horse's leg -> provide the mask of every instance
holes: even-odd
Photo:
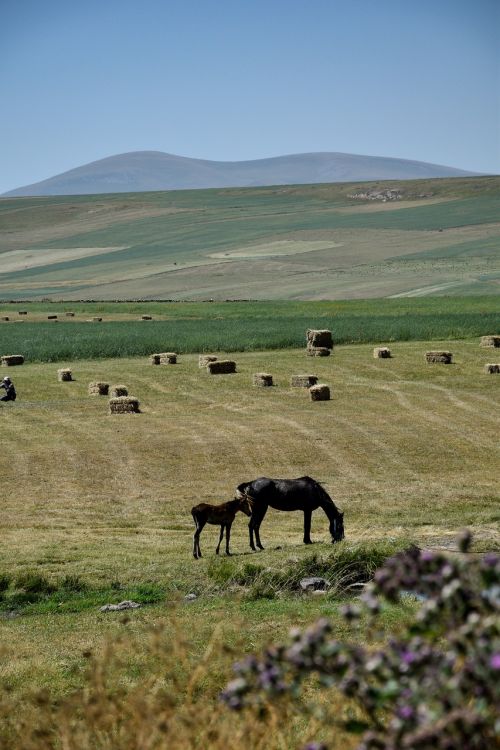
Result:
[[[221,523],[220,530],[220,534],[218,544],[216,548],[216,555],[218,555],[222,539],[224,534],[225,524],[223,523]]]
[[[250,544],[251,548],[255,551],[255,547],[253,543],[253,539],[252,532],[255,536],[255,543],[260,550],[264,549],[261,543],[259,529],[269,506],[265,505],[257,508],[252,514],[249,526],[250,530]]]
[[[311,525],[312,509],[304,509],[304,533],[303,540],[304,544],[312,544],[310,536]]]

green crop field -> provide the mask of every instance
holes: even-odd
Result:
[[[0,199],[0,299],[118,300],[123,299],[298,299],[307,300],[463,294],[491,294],[497,292],[500,275],[499,177],[389,182],[188,191],[91,196]],[[367,200],[352,197],[363,190],[398,188],[402,199],[393,201]]]
[[[216,694],[231,676],[230,661],[286,634],[289,626],[306,624],[321,614],[332,618],[339,634],[349,633],[338,613],[346,582],[368,574],[389,552],[413,542],[425,547],[451,548],[458,530],[468,526],[475,533],[475,551],[498,549],[498,375],[485,375],[484,364],[495,360],[495,350],[481,349],[477,338],[392,342],[393,359],[374,360],[371,343],[338,345],[330,358],[307,358],[303,348],[237,352],[237,374],[212,376],[199,367],[196,353],[181,354],[177,365],[153,367],[146,357],[67,360],[75,381],[58,383],[56,364],[32,361],[8,370],[20,394],[15,404],[1,404],[2,450],[0,457],[2,504],[0,563],[1,709],[5,731],[0,737],[6,748],[12,727],[43,725],[44,707],[85,684],[90,652],[104,659],[119,691],[145,690],[149,696],[168,688],[188,702],[176,712],[178,738],[186,737],[193,717],[212,716],[241,748],[249,725],[219,708]],[[327,518],[319,511],[313,513],[313,548],[302,545],[302,514],[269,512],[260,528],[265,551],[251,553],[245,516],[236,516],[231,539],[233,558],[215,557],[217,530],[208,526],[201,535],[202,560],[193,560],[191,506],[202,501],[217,503],[232,499],[236,484],[263,475],[292,478],[307,474],[321,481],[345,516],[346,540],[333,547],[329,542]],[[140,415],[109,415],[107,397],[88,396],[88,383],[95,380],[125,384],[140,401]],[[254,747],[292,747],[306,741],[314,727],[293,718],[276,729],[273,742],[255,738]],[[290,387],[291,374],[312,372],[331,387],[331,401],[312,403],[306,389]],[[300,575],[320,570],[333,580],[332,594],[307,598],[295,589]],[[411,602],[385,610],[385,623],[397,632],[414,606]],[[143,606],[127,614],[100,612],[100,605],[132,598]],[[428,365],[423,354],[430,349],[451,349],[455,362],[450,365]],[[253,372],[273,373],[273,388],[253,387]],[[89,678],[94,696],[103,680],[100,664]],[[108,638],[119,639],[113,667],[105,645]],[[200,725],[200,737],[183,740],[189,748],[209,740]],[[37,734],[30,745],[18,742],[17,747],[45,748]],[[193,603],[183,601],[189,592],[199,596]],[[338,747],[350,747],[341,736]]]
[[[20,317],[18,305],[0,305],[0,317],[5,318],[0,324],[2,354],[21,353],[30,361],[50,361],[146,355],[160,351],[175,351],[183,353],[219,351],[248,351],[302,346],[307,328],[328,328],[333,331],[336,343],[388,342],[408,340],[455,339],[490,334],[498,329],[500,306],[499,297],[485,295],[477,297],[459,297],[327,302],[297,302],[155,303],[77,303],[70,308],[75,317],[65,317],[69,307],[67,303],[27,303]],[[141,320],[143,314],[149,315],[153,320]],[[101,322],[92,322],[94,318],[102,318]],[[58,318],[49,321],[48,314]]]

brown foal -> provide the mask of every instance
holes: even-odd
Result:
[[[251,501],[248,497],[242,497],[225,503],[220,505],[213,505],[202,503],[193,507],[191,511],[196,528],[194,535],[193,556],[197,559],[202,557],[199,540],[201,532],[206,524],[218,525],[221,527],[219,541],[215,551],[218,556],[220,547],[224,534],[224,529],[226,532],[226,554],[230,555],[229,547],[231,527],[237,512],[240,511],[250,517],[252,512]]]

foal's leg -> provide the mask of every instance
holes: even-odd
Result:
[[[200,539],[200,535],[205,523],[198,519],[194,517],[195,522],[196,526],[196,530],[194,534],[194,539],[193,554],[196,560],[197,559],[202,557],[199,539]]]
[[[219,551],[222,539],[223,539],[224,534],[225,524],[223,523],[221,523],[220,528],[220,534],[218,544],[216,548],[216,555],[219,555]]]
[[[228,522],[226,525],[226,555],[229,556],[231,555],[229,548],[230,536],[232,522]]]
[[[312,510],[308,509],[304,509],[304,533],[303,540],[304,544],[312,544],[310,536],[311,524]]]

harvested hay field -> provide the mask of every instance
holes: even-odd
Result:
[[[314,359],[314,375],[332,387],[332,400],[314,404],[300,387],[252,388],[251,378],[255,372],[271,372],[276,383],[288,384],[292,375],[304,372],[304,348],[300,341],[295,349],[237,353],[238,371],[229,378],[209,376],[198,368],[198,353],[183,354],[182,367],[147,367],[145,357],[78,360],[78,380],[64,390],[54,377],[54,363],[28,363],[14,371],[18,401],[1,407],[0,489],[2,493],[2,543],[0,547],[0,572],[11,579],[11,592],[20,576],[35,571],[58,589],[37,602],[16,591],[16,615],[12,616],[4,593],[0,599],[0,624],[6,649],[3,677],[17,695],[54,685],[59,694],[67,694],[80,685],[90,661],[82,653],[100,654],[108,637],[142,637],[146,630],[169,617],[168,633],[181,632],[197,665],[212,640],[243,652],[252,643],[268,642],[270,632],[285,635],[293,625],[306,625],[320,616],[337,616],[338,602],[334,595],[302,598],[291,592],[266,600],[252,584],[232,590],[229,581],[242,580],[249,568],[284,571],[340,551],[355,557],[360,544],[413,541],[421,547],[452,549],[458,532],[466,525],[474,533],[473,553],[500,548],[498,474],[491,469],[499,463],[498,420],[500,393],[495,377],[483,375],[482,367],[492,359],[492,351],[479,348],[477,334],[466,340],[399,342],[390,368],[372,358],[373,344],[336,346],[334,360]],[[303,514],[281,513],[270,508],[261,527],[263,552],[250,553],[247,518],[238,513],[231,530],[231,558],[214,555],[219,531],[211,526],[202,532],[203,560],[192,559],[193,524],[189,509],[199,502],[218,504],[233,498],[236,484],[262,476],[295,477],[309,475],[321,482],[345,516],[346,542],[331,546],[326,516],[318,509],[312,516],[313,549],[303,544]],[[127,383],[130,393],[140,395],[141,417],[107,416],[107,403],[87,395],[88,382]],[[98,607],[126,599],[142,602],[143,606],[128,613],[127,623]],[[454,367],[428,367],[423,351],[454,349]],[[147,661],[138,652],[127,665],[125,681],[138,670],[147,674]],[[225,676],[211,656],[207,668],[217,693]],[[191,592],[199,598],[187,604],[183,598]],[[219,352],[220,359],[231,358],[230,352]]]

